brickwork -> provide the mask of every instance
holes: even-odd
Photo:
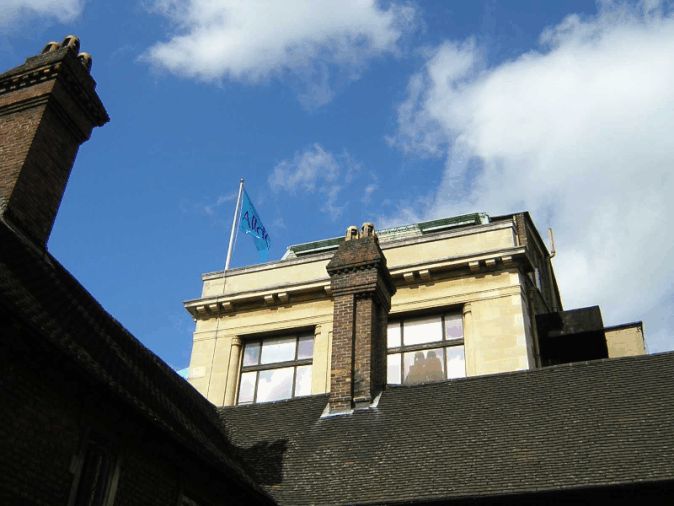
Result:
[[[176,469],[157,456],[146,452],[138,452],[134,447],[124,458],[120,474],[115,503],[121,505],[127,505],[141,504],[149,506],[160,506],[176,503],[178,495],[179,476]]]
[[[375,343],[380,340],[376,323],[378,310],[377,305],[369,295],[359,296],[356,300],[355,339],[355,348],[357,352],[354,358],[354,404],[369,404],[376,393],[381,390],[382,385],[374,384],[379,375],[375,367],[379,364],[375,361],[374,351],[376,347]]]
[[[28,59],[25,64],[0,75],[0,212],[4,218],[20,228],[22,232],[42,247],[47,241],[73,164],[80,144],[89,138],[92,128],[108,122],[108,117],[95,92],[95,84],[76,52],[76,46],[62,48]]]
[[[354,347],[353,338],[355,319],[355,299],[353,294],[347,294],[334,297],[334,311],[332,347],[330,398],[331,408],[335,410],[343,410],[351,408],[351,402],[353,395],[353,383],[352,373],[354,365]]]
[[[73,394],[78,392],[66,378],[53,377],[45,372],[44,365],[26,345],[19,350],[8,347],[7,339],[14,336],[15,331],[3,317],[4,323],[0,325],[0,371],[0,404],[4,413],[3,422],[0,426],[0,504],[67,504],[73,477],[69,470],[72,456],[77,452],[79,432],[76,401],[70,396],[63,395],[64,388],[72,388]]]
[[[83,376],[76,366],[49,346],[35,339],[33,332],[17,322],[0,307],[0,403],[5,415],[0,426],[0,504],[66,505],[75,492],[83,444],[91,434],[103,435],[114,458],[117,477],[113,495],[115,505],[176,505],[180,492],[186,490],[202,504],[260,504],[259,497],[248,495],[246,488],[222,471],[197,459],[194,453],[178,446],[161,432],[151,427],[135,413],[133,408],[113,399],[99,383]]]
[[[517,236],[518,244],[521,246],[527,246],[528,242],[525,217],[523,213],[519,213],[514,215],[513,215],[515,222],[515,227]]]
[[[362,235],[356,238],[348,239],[340,246],[327,267],[331,280],[331,289],[334,299],[332,352],[331,363],[330,411],[338,412],[369,405],[385,384],[385,338],[384,333],[391,297],[395,291],[387,266],[375,235]]]

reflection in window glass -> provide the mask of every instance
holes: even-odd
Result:
[[[239,404],[252,403],[254,399],[255,385],[257,373],[255,372],[246,372],[241,375],[241,378],[239,390]]]
[[[392,384],[401,384],[401,356],[400,352],[395,354],[389,354],[387,357],[387,383]]]
[[[387,345],[390,351],[387,357],[387,383],[392,384],[402,384],[409,385],[433,382],[466,376],[464,355],[463,320],[461,312],[453,312],[442,316],[406,319],[389,324],[387,331]]]
[[[396,322],[388,325],[387,330],[387,348],[401,347],[401,332],[400,323]]]
[[[272,401],[290,398],[292,394],[294,367],[264,370],[259,372],[256,402],[262,402]]]
[[[311,394],[312,368],[311,364],[306,366],[301,366],[297,367],[296,371],[295,388],[295,396],[306,396]]]
[[[460,314],[456,315],[445,315],[445,327],[446,339],[455,339],[462,338],[463,336],[462,316]]]
[[[275,337],[247,341],[244,347],[239,386],[238,404],[274,401],[299,396],[311,395],[312,379],[312,364],[314,345],[314,333],[306,333],[302,335]]]
[[[454,346],[446,348],[447,360],[447,378],[458,378],[466,376],[465,369],[465,362],[464,345],[459,346]]]
[[[289,337],[287,338],[277,338],[264,340],[262,344],[261,364],[268,364],[277,362],[290,361],[294,360],[295,356],[296,337]]]
[[[433,317],[428,318],[409,320],[405,321],[403,325],[403,340],[405,346],[433,342],[442,340],[442,321],[441,317]]]
[[[251,342],[246,344],[244,350],[243,365],[245,366],[258,364],[259,357],[260,351],[260,342]]]
[[[314,335],[307,335],[299,338],[298,347],[298,359],[309,359],[313,358]]]
[[[436,349],[410,352],[404,353],[404,384],[408,385],[439,381],[445,380],[443,360],[444,356],[442,347]]]

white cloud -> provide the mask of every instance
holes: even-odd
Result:
[[[306,149],[302,152],[296,154],[292,160],[285,160],[276,165],[268,180],[270,186],[275,192],[286,191],[292,194],[299,192],[312,193],[319,192],[323,197],[323,204],[321,210],[335,218],[341,214],[343,208],[337,205],[338,195],[342,187],[337,180],[342,172],[342,168],[334,155],[323,149],[319,144],[315,144],[311,147]]]
[[[237,197],[237,193],[231,193],[226,195],[220,195],[212,202],[205,204],[201,204],[200,208],[203,213],[209,216],[214,216],[220,207],[221,208],[225,203],[234,202]]]
[[[265,81],[272,77],[288,75],[302,83],[302,99],[316,106],[329,101],[332,95],[332,76],[329,66],[336,65],[341,68],[340,79],[355,79],[365,61],[375,56],[396,51],[399,39],[411,22],[414,12],[412,8],[394,3],[383,9],[375,0],[301,0],[155,0],[152,5],[155,10],[171,20],[177,31],[168,41],[157,43],[148,50],[146,57],[154,64],[176,74],[205,81],[217,81],[224,78],[251,83]]]
[[[490,68],[473,41],[446,42],[435,49],[422,71],[410,80],[407,99],[399,108],[397,145],[409,152],[447,157],[440,188],[422,212],[410,205],[399,212],[407,220],[481,210],[494,214],[529,210],[539,227],[553,226],[559,253],[554,261],[564,303],[569,308],[600,303],[606,324],[643,319],[651,351],[674,349],[674,237],[671,224],[674,208],[674,18],[668,4],[649,2],[634,6],[603,2],[596,17],[583,19],[573,15],[541,35],[541,48]]]
[[[284,160],[277,164],[268,178],[268,182],[274,193],[285,192],[292,194],[302,193],[319,195],[322,203],[321,210],[335,219],[340,215],[348,202],[341,198],[340,192],[347,186],[352,186],[361,170],[361,166],[346,153],[335,155],[325,150],[320,144],[315,144],[301,152],[296,153],[291,160]]]
[[[367,184],[363,190],[363,194],[361,200],[364,204],[368,204],[371,200],[372,195],[377,191],[378,187],[379,186],[375,183],[369,183],[371,184]]]
[[[57,21],[63,23],[71,21],[80,15],[84,6],[84,0],[2,0],[0,3],[0,28],[6,27],[28,16],[39,16],[53,18]]]
[[[293,192],[299,189],[312,192],[316,190],[317,183],[323,186],[334,182],[339,174],[340,170],[338,162],[332,154],[326,151],[318,144],[314,145],[300,153],[296,153],[292,160],[285,160],[277,164],[269,178],[269,183],[273,190],[287,190]]]

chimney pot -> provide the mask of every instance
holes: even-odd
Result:
[[[78,58],[87,71],[88,72],[92,71],[91,70],[92,64],[92,57],[89,53],[85,52],[81,52],[78,54]]]
[[[62,43],[62,47],[66,47],[73,51],[76,55],[80,49],[80,41],[78,37],[74,35],[69,35],[64,38]]]
[[[356,226],[349,226],[346,231],[345,240],[348,241],[353,240],[358,238],[358,230]]]
[[[58,42],[52,41],[47,43],[42,51],[42,55],[43,54],[51,52],[58,50],[61,46]]]
[[[364,222],[361,228],[361,237],[370,237],[375,235],[374,230],[374,224],[370,222]]]

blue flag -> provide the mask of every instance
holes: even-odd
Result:
[[[239,230],[251,236],[254,240],[255,246],[262,261],[268,261],[270,245],[270,238],[261,220],[245,189],[244,188],[241,209],[241,213],[239,225]]]

